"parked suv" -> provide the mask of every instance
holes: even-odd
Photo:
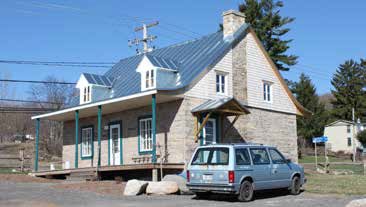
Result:
[[[187,185],[190,190],[195,193],[197,197],[206,197],[211,193],[218,193],[235,194],[240,201],[250,201],[253,199],[254,191],[259,190],[283,188],[287,188],[291,194],[296,195],[300,193],[300,188],[306,181],[303,167],[294,163],[287,159],[274,147],[251,144],[221,144],[217,145],[202,146],[197,148],[188,166],[187,173]]]

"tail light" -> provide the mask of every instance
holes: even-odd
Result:
[[[190,171],[188,169],[186,172],[186,176],[187,182],[190,182]]]
[[[234,171],[229,171],[228,174],[228,179],[229,183],[234,183],[235,179],[235,175]]]

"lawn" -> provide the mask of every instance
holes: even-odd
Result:
[[[313,174],[306,174],[308,181],[304,188],[306,192],[322,194],[333,194],[354,195],[362,195],[366,194],[366,176],[360,175],[335,175]]]
[[[315,163],[315,156],[303,156],[300,160],[299,158],[299,163]],[[328,155],[329,161],[330,162],[353,162],[350,159],[340,158],[329,156]],[[323,162],[324,164],[325,160],[325,159],[324,155],[319,155],[318,158],[318,162]]]

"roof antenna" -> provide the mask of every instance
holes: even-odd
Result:
[[[143,38],[141,39],[136,38],[132,40],[128,40],[128,43],[130,47],[134,45],[137,47],[141,43],[143,44],[143,48],[142,53],[146,53],[151,51],[155,48],[153,47],[149,47],[149,45],[153,40],[157,38],[157,36],[153,35],[148,35],[148,28],[158,25],[159,23],[160,22],[156,21],[155,22],[148,24],[143,23],[143,25],[134,29],[135,32],[137,32],[141,30],[143,31]],[[137,54],[139,54],[141,53],[138,48],[136,50]]]

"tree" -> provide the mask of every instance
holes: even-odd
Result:
[[[289,47],[289,43],[293,40],[284,40],[280,38],[287,34],[291,29],[283,27],[294,21],[294,18],[286,17],[282,17],[280,14],[280,8],[284,6],[283,1],[267,0],[246,0],[241,4],[239,6],[239,11],[245,14],[246,18],[246,22],[250,24],[263,44],[264,47],[280,71],[281,70],[285,71],[289,70],[289,66],[296,65],[298,56],[293,55],[289,55],[285,54]]]
[[[366,85],[365,66],[364,62],[361,60],[362,63],[358,63],[353,60],[348,60],[339,66],[337,71],[333,76],[331,83],[335,89],[331,91],[335,99],[332,103],[334,107],[332,111],[333,116],[338,119],[352,120],[352,110],[354,107],[355,113],[355,118],[360,118],[365,120],[366,110],[366,94],[365,89]]]
[[[364,130],[362,131],[357,134],[357,138],[362,144],[362,145],[366,146],[366,130]]]
[[[301,74],[298,82],[293,83],[291,89],[297,99],[304,107],[313,112],[313,115],[309,117],[297,117],[297,121],[298,137],[310,142],[312,137],[321,136],[323,135],[323,130],[328,120],[328,115],[325,109],[324,104],[320,103],[318,95],[316,93],[316,89],[310,78],[304,74]]]
[[[36,106],[46,109],[51,108],[55,110],[59,110],[67,106],[71,102],[74,97],[74,87],[70,85],[49,83],[45,83],[41,85],[34,85],[31,87],[30,94],[32,100],[40,101]],[[62,133],[63,125],[61,122],[53,121],[44,121],[42,124],[42,132],[41,136],[43,137],[40,141],[41,146],[47,153],[47,155],[61,155],[62,151]],[[45,79],[46,82],[64,82],[52,76],[50,76]],[[51,102],[49,103],[41,103],[42,102]]]

